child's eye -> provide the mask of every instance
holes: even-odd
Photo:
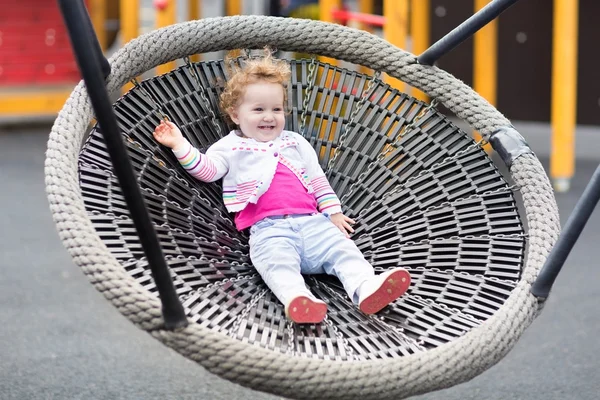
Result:
[[[279,112],[282,111],[282,108],[277,107],[275,108],[274,109],[275,112]]]
[[[260,108],[255,108],[255,111],[263,111],[263,108],[262,108],[258,107]]]

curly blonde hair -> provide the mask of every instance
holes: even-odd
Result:
[[[225,64],[230,76],[229,80],[225,84],[224,90],[220,96],[220,107],[224,116],[229,124],[234,125],[230,117],[230,113],[235,107],[239,105],[246,89],[247,85],[259,82],[276,83],[282,85],[284,97],[284,108],[287,102],[287,92],[285,88],[291,74],[290,67],[286,61],[274,58],[269,49],[264,49],[264,56],[242,60],[240,64],[236,63],[232,58],[239,53],[235,51],[229,52],[225,59]]]

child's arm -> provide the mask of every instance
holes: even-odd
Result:
[[[184,143],[179,149],[173,149],[173,153],[177,158],[179,162],[188,173],[197,179],[206,182],[213,182],[223,177],[229,170],[227,161],[222,151],[218,151],[211,146],[204,155],[200,153],[198,149],[192,146],[186,139]]]
[[[319,211],[331,215],[341,213],[341,203],[327,179],[318,161],[317,154],[308,142],[301,136],[297,134],[297,138],[299,145],[299,150],[302,157],[305,161],[307,165],[307,172],[311,179],[311,184],[314,190],[314,194]]]
[[[307,164],[307,172],[312,179],[311,181],[314,191],[314,195],[317,201],[317,205],[320,212],[329,214],[331,222],[347,237],[355,230],[350,226],[356,222],[342,213],[341,203],[327,179],[320,165],[315,151],[310,145],[302,136],[298,135],[299,149],[301,155]]]
[[[211,146],[204,156],[185,139],[176,125],[170,122],[161,121],[160,125],[154,131],[154,138],[160,143],[172,149],[173,153],[187,172],[197,179],[206,182],[213,182],[221,178],[228,172],[229,168],[228,162],[223,149],[216,145]]]

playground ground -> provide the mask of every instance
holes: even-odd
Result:
[[[203,368],[175,353],[136,328],[122,316],[90,285],[81,271],[75,266],[58,238],[45,195],[43,166],[49,125],[39,124],[33,127],[17,126],[0,128],[0,256],[0,400],[47,399],[167,400],[206,399],[275,399],[279,397],[251,391],[207,373]],[[542,314],[525,333],[514,349],[497,365],[469,382],[446,390],[416,397],[420,400],[518,399],[545,400],[571,399],[596,400],[600,392],[600,342],[597,338],[600,331],[600,269],[596,260],[600,230],[600,210],[596,210],[571,255]],[[584,128],[578,146],[577,172],[570,193],[556,195],[563,222],[565,222],[600,159],[600,129]],[[520,129],[532,146],[546,167],[548,162],[546,126],[522,124]]]

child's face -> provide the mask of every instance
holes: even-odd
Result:
[[[240,104],[230,111],[230,116],[233,122],[237,124],[244,136],[263,142],[274,140],[283,130],[285,121],[284,110],[284,90],[282,84],[263,82],[257,82],[246,86],[245,92]]]

